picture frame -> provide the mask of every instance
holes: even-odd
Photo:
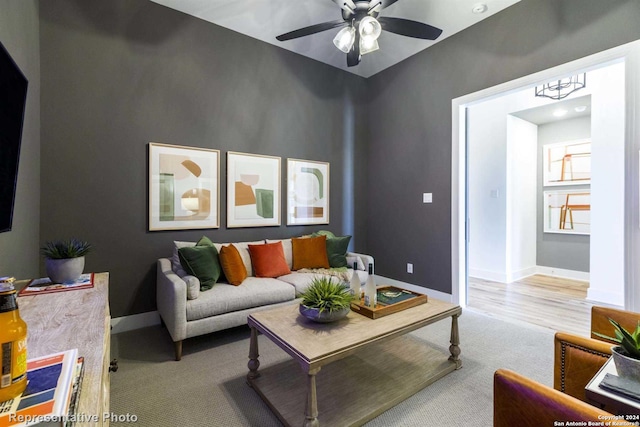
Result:
[[[280,183],[281,177],[281,157],[235,152],[227,152],[227,228],[277,226],[281,225],[281,187]]]
[[[561,186],[590,184],[591,180],[591,139],[581,139],[543,145],[543,186]]]
[[[149,185],[148,190],[148,231],[203,229],[219,228],[220,206],[219,197],[220,151],[215,149],[198,148],[151,142],[148,146]]]
[[[591,193],[590,189],[582,189],[578,190],[569,190],[543,191],[543,207],[544,233],[577,234],[590,235],[590,213],[591,207],[590,201]]]
[[[326,162],[287,158],[287,225],[304,225],[329,224],[330,164]]]

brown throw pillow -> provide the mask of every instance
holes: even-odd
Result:
[[[283,246],[281,242],[270,243],[259,245],[248,245],[248,249],[250,254],[254,273],[256,277],[264,277],[273,278],[285,275],[291,273],[285,258]]]
[[[241,284],[247,276],[247,272],[239,252],[234,245],[230,244],[230,245],[222,247],[219,252],[219,259],[225,276],[230,284],[237,286]]]
[[[301,238],[292,238],[293,264],[293,270],[298,270],[304,268],[329,268],[329,263],[326,248],[326,236],[317,236],[319,237]]]

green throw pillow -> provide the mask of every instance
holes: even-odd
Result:
[[[322,236],[323,235],[327,237],[327,239],[337,237],[331,231],[325,230],[321,230],[311,234],[312,237]]]
[[[220,277],[221,269],[218,257],[218,253],[215,246],[199,246],[179,248],[178,253],[180,261],[183,268],[187,273],[196,277],[200,280],[200,289],[203,291],[211,289]]]
[[[208,237],[204,236],[202,236],[198,241],[196,244],[196,246],[214,246],[214,244]]]
[[[346,254],[347,250],[351,237],[352,236],[344,236],[342,237],[333,237],[331,238],[327,237],[326,242],[327,255],[328,257],[330,267],[334,268],[339,267],[347,267],[348,265],[346,258]]]

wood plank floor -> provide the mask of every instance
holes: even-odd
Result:
[[[584,336],[590,336],[590,311],[593,304],[586,300],[589,283],[586,282],[541,275],[533,275],[510,284],[506,284],[470,277],[468,283],[468,307],[494,317],[503,319],[530,323],[554,330],[568,332]]]

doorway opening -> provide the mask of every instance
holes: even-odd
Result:
[[[638,150],[632,138],[636,133],[634,110],[636,101],[628,95],[638,91],[638,84],[629,72],[638,68],[637,42],[454,100],[453,104],[452,269],[453,285],[452,300],[464,306],[468,304],[468,276],[506,284],[539,274],[556,277],[561,286],[571,289],[575,283],[562,283],[564,279],[590,282],[586,298],[596,303],[623,306],[630,310],[637,303],[636,268],[631,261],[638,247],[637,213],[628,208],[637,205]],[[560,101],[535,97],[534,87],[547,81],[587,72],[587,87]],[[556,110],[572,112],[563,118],[543,119]],[[562,174],[562,179],[545,177],[545,171]],[[585,174],[593,173],[593,180],[585,179]],[[591,165],[584,161],[589,156]]]

